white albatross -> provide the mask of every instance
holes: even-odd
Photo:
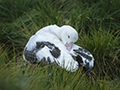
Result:
[[[76,71],[79,67],[81,65],[87,69],[87,70],[91,70],[94,65],[94,59],[91,53],[85,49],[79,46],[74,44],[77,40],[78,38],[78,34],[76,30],[70,26],[69,25],[65,25],[61,27],[59,27],[56,25],[50,25],[43,28],[38,31],[32,36],[30,38],[24,49],[23,55],[23,59],[27,62],[36,63],[36,62],[38,63],[42,60],[44,59],[45,60],[49,63],[48,64],[55,62],[61,67],[69,71],[73,71],[72,72]],[[73,56],[77,58],[75,60],[73,57]],[[81,60],[79,60],[80,58]],[[82,60],[82,62],[80,61]]]

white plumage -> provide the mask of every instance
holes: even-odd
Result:
[[[23,57],[25,61],[29,62],[29,61],[33,63],[35,62],[39,62],[44,58],[47,62],[48,60],[48,64],[51,63],[55,62],[60,66],[63,68],[67,69],[66,70],[74,72],[75,71],[79,68],[79,65],[81,65],[87,69],[91,69],[94,65],[94,59],[90,52],[74,44],[77,40],[78,38],[78,34],[76,30],[70,26],[69,25],[65,25],[61,27],[59,27],[56,25],[49,25],[51,26],[47,26],[41,29],[32,36],[30,38],[24,49],[24,52]],[[83,62],[81,64],[77,58],[78,57],[80,57],[81,58]],[[75,59],[71,56],[77,57],[75,58],[78,60],[73,60]]]

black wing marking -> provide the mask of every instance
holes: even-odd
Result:
[[[85,49],[81,48],[77,49],[72,50],[74,51],[79,55],[85,58],[90,61],[93,59],[90,53],[90,52]]]
[[[80,67],[82,62],[83,63],[82,59],[78,54],[76,57],[76,60],[78,63]]]
[[[37,61],[36,52],[35,54],[34,50],[32,51],[28,51],[27,48],[25,48],[24,53],[23,53],[25,57],[26,60],[31,62],[32,63],[36,63]]]
[[[36,61],[40,61],[40,60],[37,60],[36,53],[43,48],[45,47],[43,46],[47,46],[50,50],[49,50],[52,56],[56,58],[58,58],[59,57],[61,52],[60,49],[53,44],[49,42],[36,42],[36,48],[35,48],[31,51],[27,50],[27,48],[25,48],[24,53],[23,53],[26,60],[31,62],[32,63],[39,63]],[[51,63],[51,62],[48,56],[47,60],[45,60],[45,58],[44,56],[42,60],[41,58],[41,63],[42,62],[46,63],[44,62],[46,61],[47,63]]]
[[[58,58],[59,57],[61,52],[60,49],[53,44],[49,42],[36,42],[36,47],[37,49],[41,49],[45,46],[46,46],[51,50],[49,50],[52,56],[56,58]]]
[[[93,63],[90,61],[94,60],[94,59],[91,53],[85,49],[84,49],[80,47],[77,49],[73,49],[73,50],[76,54],[77,55],[76,60],[79,64],[80,67],[82,65],[83,66],[83,70],[88,71],[90,71],[91,70],[93,66],[90,66],[90,63]]]

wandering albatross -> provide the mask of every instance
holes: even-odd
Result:
[[[76,30],[72,27],[68,25],[64,25],[60,27],[56,25],[51,25],[44,27],[38,31],[32,36],[30,38],[24,49],[23,55],[23,59],[27,62],[35,63],[39,63],[42,59],[46,60],[47,64],[49,64],[55,62],[61,67],[67,70],[68,71],[74,72],[75,71],[82,65],[86,70],[91,70],[94,65],[94,59],[91,53],[85,49],[79,46],[74,44],[78,39],[78,34]],[[72,57],[74,56],[75,58]],[[82,59],[82,63],[81,61]]]

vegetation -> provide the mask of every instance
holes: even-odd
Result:
[[[61,89],[68,90],[108,90],[119,90],[120,86],[120,28],[120,0],[91,0],[93,1],[87,0],[0,0],[0,90],[34,90],[63,90]],[[90,73],[82,72],[82,67],[77,71],[73,73],[62,69],[63,68],[56,69],[54,64],[48,65],[41,67],[41,65],[31,64],[26,65],[26,64],[22,58],[23,49],[30,37],[32,35],[41,28],[52,24],[56,24],[59,26],[66,24],[73,26],[77,30],[79,34],[79,38],[76,44],[81,46],[90,51],[93,55],[95,59],[95,65]]]

